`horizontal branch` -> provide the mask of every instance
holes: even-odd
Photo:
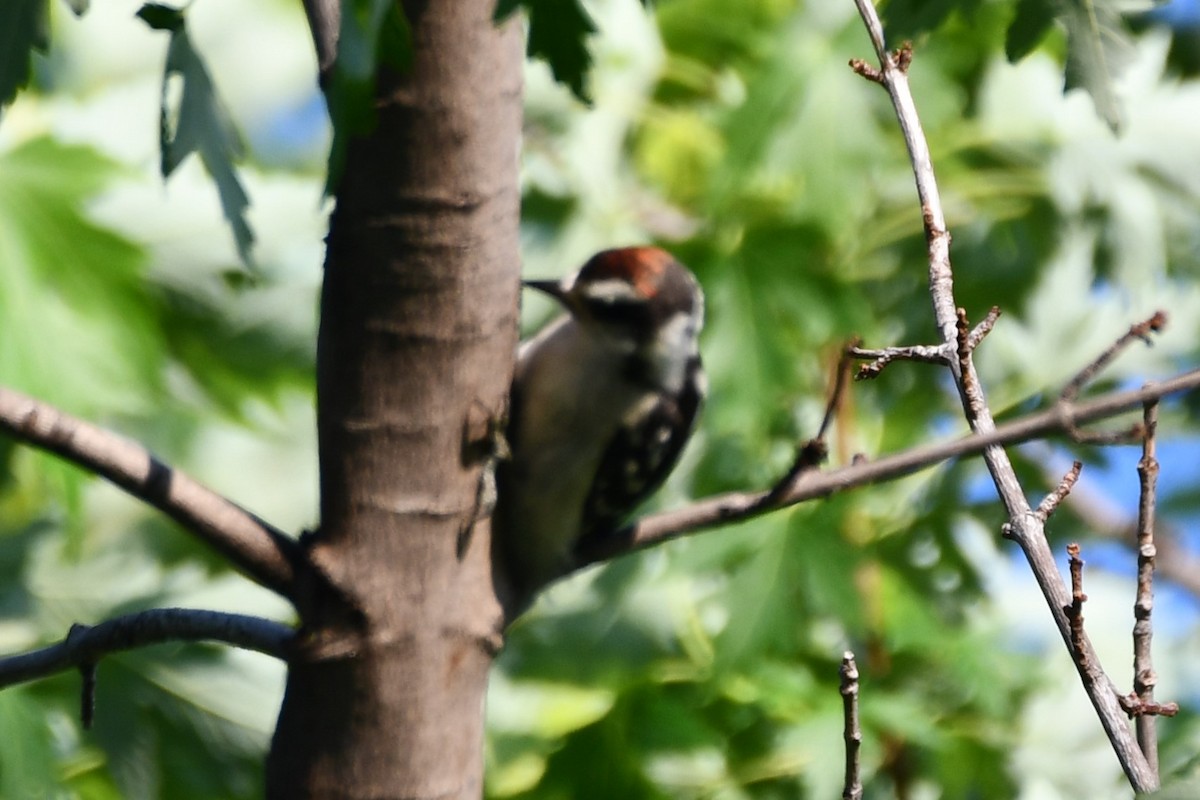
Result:
[[[53,453],[112,482],[134,496],[159,509],[228,558],[232,564],[260,584],[294,601],[295,567],[301,553],[296,540],[160,460],[136,442],[76,418],[18,392],[0,386],[0,429],[21,441]]]
[[[1115,392],[1080,403],[1060,402],[1053,407],[1004,424],[985,434],[970,435],[956,440],[916,448],[872,461],[860,461],[832,471],[807,471],[773,503],[764,503],[770,492],[735,492],[703,499],[685,507],[643,517],[580,555],[580,566],[606,560],[621,554],[699,530],[751,518],[785,507],[838,492],[904,476],[951,459],[979,453],[993,446],[1019,443],[1057,433],[1073,431],[1076,426],[1107,418],[1142,405],[1145,401],[1200,388],[1200,370],[1195,370],[1134,390]]]
[[[92,626],[74,625],[65,639],[53,645],[27,653],[0,658],[0,688],[50,675],[69,668],[93,665],[107,654],[170,641],[204,641],[219,642],[285,659],[288,644],[294,635],[293,628],[278,622],[258,617],[213,611],[162,607],[118,617]]]

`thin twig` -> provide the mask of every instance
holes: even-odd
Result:
[[[1093,490],[1084,485],[1075,487],[1065,500],[1065,504],[1075,516],[1079,517],[1090,532],[1098,536],[1127,543],[1136,542],[1138,531],[1137,520],[1125,519],[1122,510],[1113,503],[1110,497]],[[1155,541],[1156,556],[1155,563],[1156,574],[1173,582],[1200,600],[1200,560],[1177,542],[1179,534],[1163,521],[1157,521]],[[1044,446],[1047,461],[1053,456],[1049,447]],[[1056,478],[1046,471],[1047,481]]]
[[[161,511],[220,552],[253,580],[291,600],[295,597],[295,565],[301,555],[296,540],[193,479],[159,460],[137,443],[79,419],[16,391],[0,387],[0,429],[31,445],[53,453],[104,478]]]
[[[1083,590],[1083,569],[1084,563],[1080,556],[1080,546],[1076,543],[1070,543],[1067,548],[1071,585],[1071,603],[1064,608],[1070,623],[1072,649],[1081,673],[1090,674],[1092,662],[1087,651],[1082,608],[1088,597]]]
[[[946,345],[957,345],[959,317],[953,291],[953,276],[949,254],[950,239],[928,148],[908,81],[907,68],[912,56],[910,47],[897,57],[887,51],[881,22],[870,0],[854,0],[881,64],[875,79],[888,90],[910,156],[925,230],[929,260],[929,285],[936,323]],[[1071,628],[1064,609],[1071,603],[1044,536],[1044,525],[1031,508],[1004,448],[995,445],[983,451],[984,460],[1009,519],[1004,530],[1022,549],[1066,645],[1073,649]],[[1080,673],[1089,696],[1126,775],[1136,792],[1155,791],[1160,784],[1129,730],[1109,680],[1097,681],[1080,669]],[[995,431],[995,423],[969,353],[966,358],[951,360],[950,366],[968,423],[975,432],[985,436]],[[1091,647],[1085,635],[1080,642],[1081,654],[1088,655]]]
[[[102,657],[110,653],[171,641],[208,641],[219,642],[285,659],[288,645],[294,634],[293,629],[281,623],[257,617],[213,611],[162,607],[109,619],[94,626],[74,625],[64,640],[42,649],[0,658],[0,688],[50,675],[72,667],[94,666]]]
[[[1136,693],[1132,693],[1118,697],[1121,706],[1130,717],[1137,719],[1148,716],[1161,716],[1172,717],[1178,714],[1179,710],[1178,704],[1174,702],[1163,703],[1142,701]]]
[[[862,342],[856,337],[845,345],[839,358],[836,370],[833,389],[827,403],[821,425],[816,438],[825,439],[833,420],[841,408],[842,398],[845,392],[849,377],[850,367],[853,357],[851,351]]]
[[[1108,446],[1134,443],[1140,441],[1143,435],[1143,430],[1140,424],[1136,423],[1125,429],[1113,431],[1085,431],[1076,429],[1068,432],[1072,439],[1077,443],[1099,446]]]
[[[867,360],[871,362],[861,365],[854,376],[855,380],[869,380],[878,377],[887,366],[894,361],[906,360],[939,365],[945,365],[950,357],[951,349],[945,342],[940,345],[925,345],[895,346],[878,349],[862,348],[856,344],[850,347],[847,351],[851,357],[861,360]],[[966,352],[972,352],[992,330],[1001,313],[998,306],[993,306],[983,320],[969,332],[959,345],[965,344]]]
[[[870,360],[871,363],[861,365],[855,375],[855,380],[869,380],[878,377],[886,366],[894,361],[907,360],[940,365],[945,364],[948,358],[947,349],[944,345],[935,346],[916,345],[912,346],[897,346],[878,349],[869,349],[853,346],[848,352],[852,357],[862,360]]]
[[[1035,513],[1043,523],[1047,521],[1061,503],[1067,497],[1078,480],[1083,466],[1081,462],[1074,461],[1072,467],[1062,478],[1054,491],[1047,495],[1039,505]]]
[[[1134,665],[1134,693],[1142,706],[1154,705],[1154,691],[1157,679],[1153,664],[1151,643],[1152,639],[1153,582],[1156,554],[1154,531],[1156,508],[1156,490],[1159,465],[1156,456],[1156,441],[1158,402],[1149,402],[1144,406],[1143,422],[1145,433],[1142,456],[1137,468],[1140,484],[1137,543],[1138,552],[1137,590],[1134,608],[1135,623],[1133,629]],[[1135,727],[1139,744],[1151,768],[1158,772],[1158,746],[1155,714],[1141,714],[1136,717]]]
[[[1059,397],[1068,401],[1076,398],[1081,390],[1120,354],[1133,341],[1140,340],[1149,346],[1153,344],[1149,334],[1161,331],[1166,326],[1167,316],[1164,311],[1158,310],[1149,318],[1131,326],[1129,330],[1073,377],[1063,389]]]
[[[1082,609],[1088,598],[1083,589],[1083,570],[1084,562],[1080,556],[1080,547],[1076,542],[1067,546],[1071,587],[1071,602],[1063,609],[1070,626],[1071,654],[1085,687],[1091,696],[1093,692],[1112,697],[1120,708],[1131,717],[1175,716],[1179,707],[1174,703],[1160,704],[1152,700],[1143,701],[1136,692],[1122,696],[1102,667],[1085,633]],[[1156,767],[1152,775],[1156,780],[1158,776]]]
[[[858,709],[859,687],[859,675],[853,652],[845,651],[840,670],[840,690],[843,700],[845,759],[844,789],[842,794],[843,800],[861,800],[863,793],[860,770],[860,751],[863,737],[860,726]]]
[[[955,350],[957,358],[958,370],[965,389],[970,390],[970,382],[975,380],[971,366],[972,349],[970,344],[971,330],[965,308],[956,308],[956,329]]]
[[[979,346],[982,341],[991,331],[1001,315],[1001,311],[999,306],[992,306],[989,310],[984,319],[972,329],[968,337],[968,347],[972,352]]]
[[[777,503],[780,498],[785,496],[798,479],[805,473],[814,469],[824,462],[828,456],[827,433],[839,409],[848,379],[850,366],[853,356],[851,352],[858,343],[857,339],[848,344],[843,350],[838,362],[833,382],[833,387],[827,402],[821,425],[816,435],[799,446],[791,466],[785,474],[764,497],[761,502],[765,506],[771,506]]]

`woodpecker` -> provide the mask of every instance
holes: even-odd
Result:
[[[707,387],[697,344],[704,317],[703,293],[692,273],[669,253],[651,246],[606,250],[592,257],[577,273],[560,281],[524,281],[525,286],[545,292],[564,306],[566,312],[520,346],[512,390],[507,438],[511,454],[498,468],[497,534],[506,569],[516,595],[527,600],[535,590],[572,569],[580,546],[615,532],[624,519],[665,480],[689,437]]]

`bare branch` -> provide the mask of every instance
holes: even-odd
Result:
[[[875,379],[889,363],[898,360],[907,360],[940,365],[945,365],[953,351],[945,342],[939,345],[896,346],[879,349],[868,349],[853,345],[847,351],[851,357],[872,362],[861,366],[855,375],[855,380]],[[993,306],[983,320],[956,343],[956,350],[965,347],[966,352],[972,352],[992,330],[1001,313],[999,307]]]
[[[213,611],[175,608],[161,608],[134,613],[105,621],[94,626],[74,625],[63,641],[35,651],[0,658],[0,688],[50,675],[72,667],[93,668],[100,658],[110,653],[171,641],[215,641],[285,659],[288,646],[294,635],[293,629],[281,623],[257,617]],[[84,694],[85,709],[90,699]]]
[[[862,738],[858,710],[859,684],[859,675],[854,655],[851,651],[846,651],[843,656],[840,672],[840,692],[843,698],[845,757],[844,789],[842,796],[844,800],[861,800],[863,793],[860,771],[860,753]]]
[[[1138,530],[1137,522],[1125,519],[1120,509],[1114,507],[1106,496],[1077,487],[1065,501],[1071,512],[1080,518],[1092,533],[1103,538],[1115,539],[1127,544],[1136,541]],[[1176,541],[1177,534],[1165,524],[1159,521],[1154,544],[1156,552],[1155,567],[1158,574],[1177,584],[1200,600],[1200,560]]]
[[[1071,603],[1064,609],[1070,622],[1072,653],[1083,676],[1090,674],[1093,663],[1090,659],[1086,642],[1082,609],[1087,597],[1083,590],[1082,572],[1084,563],[1080,556],[1080,547],[1076,542],[1067,546],[1071,583]]]
[[[968,337],[968,347],[973,352],[991,331],[1001,315],[1001,309],[997,306],[992,306],[981,322],[972,329]]]
[[[11,389],[0,387],[0,429],[27,443],[53,453],[112,482],[134,496],[159,509],[228,558],[233,565],[264,586],[294,601],[295,565],[301,556],[298,543],[287,535],[183,473],[163,463],[137,443],[69,415]]]
[[[1145,699],[1136,691],[1127,695],[1120,694],[1101,666],[1086,636],[1082,608],[1088,598],[1083,589],[1083,561],[1080,556],[1080,547],[1076,542],[1067,546],[1071,583],[1071,603],[1063,609],[1070,623],[1072,649],[1071,655],[1090,695],[1094,690],[1113,696],[1122,710],[1138,720],[1138,734],[1139,746],[1142,741],[1143,721],[1153,730],[1153,716],[1174,716],[1179,710],[1177,703],[1158,703],[1151,699]],[[1148,752],[1146,756],[1148,764],[1153,764],[1153,774],[1157,778],[1157,756],[1155,739],[1154,757],[1152,763]]]
[[[628,552],[704,529],[749,519],[787,506],[910,474],[950,459],[979,453],[1003,444],[1014,444],[1073,429],[1077,425],[1109,417],[1142,405],[1146,400],[1200,388],[1200,368],[1139,389],[1107,394],[1079,404],[1063,403],[1005,424],[985,434],[976,434],[883,457],[875,461],[857,460],[850,465],[826,472],[809,469],[771,505],[765,504],[768,492],[734,492],[702,499],[682,508],[651,514],[636,521],[610,536],[596,538],[589,549],[579,554],[578,567],[606,560]]]
[[[1153,582],[1156,554],[1154,531],[1156,507],[1156,491],[1159,466],[1156,456],[1156,442],[1158,402],[1149,402],[1144,406],[1143,422],[1145,433],[1142,456],[1137,469],[1140,481],[1137,545],[1138,553],[1137,591],[1134,607],[1135,624],[1133,630],[1134,662],[1134,693],[1142,707],[1154,704],[1154,691],[1157,679],[1153,666],[1151,643],[1152,639]],[[1136,717],[1135,728],[1140,747],[1152,769],[1158,772],[1158,742],[1155,716],[1151,714],[1141,714]]]
[[[949,363],[968,423],[976,433],[986,436],[996,428],[969,351],[970,334],[962,335],[958,329],[965,321],[955,302],[949,251],[950,240],[929,153],[908,81],[907,68],[912,59],[911,48],[905,48],[899,57],[888,53],[878,15],[870,0],[854,0],[880,61],[877,81],[888,90],[910,156],[926,234],[929,259],[929,285],[936,323],[945,343],[955,347],[959,357]],[[1009,519],[1003,530],[1021,547],[1066,645],[1073,653],[1077,648],[1083,660],[1094,661],[1086,635],[1076,643],[1065,611],[1071,604],[1046,540],[1043,522],[1031,508],[1006,452],[998,445],[983,450],[984,459]],[[1153,791],[1159,787],[1158,775],[1151,770],[1127,727],[1110,680],[1100,681],[1080,667],[1080,674],[1090,699],[1130,783],[1136,791]]]
[[[848,351],[851,356],[858,359],[870,359],[871,363],[861,365],[855,376],[855,380],[865,380],[877,378],[887,365],[896,360],[907,360],[942,365],[946,363],[948,356],[948,349],[943,345],[933,346],[915,345],[913,346],[897,346],[879,349],[867,349],[859,347],[852,347]]]
[[[1178,714],[1179,708],[1178,704],[1173,702],[1165,703],[1151,702],[1147,703],[1139,699],[1135,692],[1118,697],[1121,706],[1129,716],[1138,719],[1151,716],[1163,716],[1172,717]]]
[[[957,307],[956,312],[955,349],[960,377],[964,387],[969,393],[971,384],[976,378],[972,373],[971,363],[972,349],[970,345],[970,338],[971,330],[965,309]]]
[[[1047,495],[1039,505],[1035,513],[1043,523],[1047,521],[1061,503],[1069,494],[1078,480],[1083,466],[1081,462],[1075,460],[1072,467],[1062,478],[1054,491]]]

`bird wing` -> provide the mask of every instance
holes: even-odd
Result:
[[[693,429],[703,398],[703,386],[695,381],[688,381],[679,396],[659,395],[637,425],[621,427],[606,448],[583,510],[583,519],[592,522],[582,534],[576,550],[586,550],[590,540],[611,534],[637,506],[661,486],[675,465]],[[689,375],[699,375],[700,366],[698,357],[689,367]],[[647,458],[631,457],[639,453],[653,454]]]

